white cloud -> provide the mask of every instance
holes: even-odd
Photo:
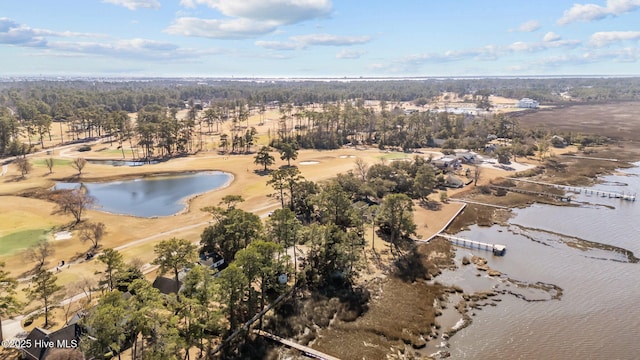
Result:
[[[451,50],[440,53],[427,53],[411,55],[403,58],[397,61],[395,66],[402,68],[419,66],[428,63],[440,63],[460,61],[469,59],[482,60],[493,60],[497,58],[497,54],[498,48],[489,44],[488,46],[473,49],[459,50]]]
[[[640,31],[613,31],[609,32],[597,32],[591,35],[589,42],[589,45],[596,47],[602,47],[607,46],[613,43],[628,41],[640,40]]]
[[[640,61],[640,49],[633,47],[629,47],[620,49],[601,51],[596,51],[585,53],[583,57],[593,62],[599,61],[600,62],[608,61],[612,61],[620,63],[629,63],[636,62]]]
[[[589,22],[595,20],[600,20],[609,16],[618,16],[628,12],[634,11],[640,7],[640,0],[608,0],[606,6],[602,6],[594,4],[574,4],[570,9],[565,11],[563,15],[557,22],[558,24],[563,25],[580,21]]]
[[[555,40],[557,41],[539,42],[515,42],[508,46],[508,49],[515,52],[538,52],[546,50],[553,48],[575,48],[581,44],[581,40]]]
[[[42,47],[47,45],[47,37],[79,37],[92,38],[105,37],[102,35],[87,33],[80,33],[67,31],[61,32],[43,29],[32,28],[8,18],[0,18],[0,44],[6,44],[22,46],[37,47]]]
[[[518,28],[508,30],[511,32],[532,32],[537,30],[541,27],[539,22],[535,20],[531,20],[523,23],[518,26]]]
[[[508,50],[516,52],[535,52],[544,51],[553,48],[574,48],[578,46],[582,43],[580,40],[564,40],[558,35],[552,32],[547,32],[544,36],[542,41],[530,42],[515,42],[511,44],[507,47]]]
[[[38,52],[34,56],[45,54],[49,56],[64,57],[93,56],[104,55],[116,58],[135,58],[149,60],[155,60],[178,59],[183,60],[211,54],[219,51],[214,49],[206,49],[202,50],[181,48],[173,43],[137,38],[133,39],[111,40],[106,35],[87,33],[80,33],[68,31],[61,32],[44,29],[32,28],[7,18],[0,18],[0,44],[11,45],[23,47],[37,48]],[[103,41],[77,41],[78,38],[89,39],[97,38],[108,39]],[[76,40],[59,40],[60,38],[72,39]]]
[[[103,2],[112,4],[125,7],[131,10],[136,10],[140,8],[153,9],[159,9],[162,5],[156,0],[103,0]]]
[[[558,35],[552,32],[547,32],[549,33],[546,33],[542,41],[549,42],[561,40],[561,37]]]
[[[5,44],[25,46],[42,46],[46,44],[46,40],[41,36],[40,31],[20,24],[13,20],[6,18],[0,18],[0,44]]]
[[[107,56],[113,58],[131,58],[149,61],[163,61],[170,60],[191,61],[203,56],[220,53],[219,49],[193,49],[181,48],[174,44],[146,39],[126,39],[109,43],[99,42],[71,42],[57,41],[48,43],[48,49],[56,52],[55,56],[68,56],[73,53],[76,56]]]
[[[185,7],[192,8],[202,5],[215,9],[228,18],[220,20],[186,17],[178,18],[175,23],[164,31],[172,34],[213,38],[228,38],[233,39],[253,37],[274,32],[278,27],[329,16],[332,10],[332,4],[330,0],[196,0],[181,0],[180,4]]]
[[[262,21],[275,21],[281,24],[291,24],[329,15],[332,9],[332,2],[328,0],[223,0],[182,0],[181,4],[188,7],[194,7],[200,4],[216,9],[228,17],[244,18]]]
[[[173,35],[178,35],[210,38],[223,39],[237,39],[250,38],[273,32],[277,28],[278,24],[271,22],[259,22],[241,18],[226,20],[204,19],[189,17],[178,18],[178,19],[164,31]]]
[[[337,59],[357,59],[366,53],[364,51],[348,50],[344,50],[340,51],[336,56]]]
[[[368,36],[341,36],[326,34],[311,34],[307,35],[293,36],[289,38],[295,42],[303,44],[306,46],[322,45],[325,46],[347,46],[367,43],[372,39]]]
[[[368,36],[340,36],[328,34],[309,34],[307,35],[291,36],[288,40],[283,42],[279,41],[256,41],[254,45],[273,50],[288,50],[303,49],[312,46],[347,46],[358,45],[367,43],[372,39]]]
[[[379,64],[376,66],[385,66],[390,69],[396,69],[399,71],[416,71],[419,67],[427,64],[456,62],[469,60],[484,61],[495,61],[505,56],[516,53],[527,52],[531,53],[540,52],[556,48],[577,48],[582,42],[579,40],[562,40],[559,35],[552,33],[547,33],[544,37],[544,41],[530,42],[516,42],[506,46],[488,45],[477,48],[458,50],[451,50],[440,53],[430,53],[416,54],[399,59],[394,60],[384,65]]]
[[[300,45],[296,43],[291,42],[273,41],[256,41],[255,44],[256,45],[263,48],[271,50],[292,50],[299,49]]]

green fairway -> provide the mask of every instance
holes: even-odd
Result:
[[[71,164],[72,160],[60,159],[54,159],[54,168],[57,166],[65,166]],[[46,166],[45,159],[37,159],[32,161],[32,164],[36,166]]]
[[[392,160],[407,159],[411,158],[411,156],[405,153],[397,152],[391,152],[393,153],[388,153],[383,155],[378,158],[382,159],[387,160]]]
[[[9,255],[19,250],[26,249],[41,240],[47,238],[49,231],[48,229],[30,229],[9,234],[0,238],[0,256]]]
[[[118,155],[122,156],[122,150],[120,149],[107,149],[103,151],[100,151],[101,153]],[[130,150],[125,149],[125,153],[127,157],[128,156],[131,154],[130,151]]]

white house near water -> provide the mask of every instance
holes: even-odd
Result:
[[[519,100],[517,104],[517,107],[520,108],[537,108],[540,106],[539,105],[538,101],[528,98],[524,98],[520,100]]]

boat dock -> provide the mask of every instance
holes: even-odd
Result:
[[[553,198],[557,200],[569,202],[571,201],[571,197],[563,194],[556,194],[544,192],[529,190],[521,189],[514,187],[509,187],[493,185],[489,185],[490,188],[495,189],[500,189],[506,191],[514,192],[528,195],[543,196]]]
[[[486,203],[479,202],[470,200],[455,198],[449,198],[450,201],[456,202],[460,202],[468,204],[472,204],[477,205],[491,207],[510,211],[513,210],[509,207]]]
[[[554,184],[530,180],[526,179],[512,178],[508,178],[509,180],[524,182],[552,187],[563,190],[580,194],[583,193],[587,195],[595,195],[603,197],[614,198],[630,201],[635,201],[636,197],[636,194],[626,194],[622,192],[612,192],[578,187],[563,185]]]
[[[487,243],[483,242],[466,239],[454,236],[440,233],[438,236],[442,237],[457,245],[473,248],[476,248],[489,251],[492,251],[494,255],[501,256],[505,254],[506,250],[506,246],[504,245]]]
[[[617,162],[621,162],[617,159],[611,158],[605,158],[593,157],[577,155],[569,154],[561,154],[561,156],[571,158],[583,159],[592,160],[606,161]]]
[[[311,348],[304,346],[270,333],[262,330],[254,329],[253,333],[257,335],[262,336],[269,339],[280,343],[286,346],[297,349],[309,357],[322,360],[339,360],[339,359],[330,355],[321,352]]]
[[[444,231],[450,224],[466,207],[468,202],[466,201],[460,201],[461,206],[447,223],[443,227],[440,231],[425,239],[414,239],[415,242],[428,243],[434,238],[438,236],[444,238],[457,245],[481,249],[493,252],[494,255],[503,256],[506,251],[506,245],[493,244],[470,240],[445,234]],[[491,204],[476,203],[480,205],[489,205]],[[508,209],[510,208],[496,206],[502,208]],[[468,203],[474,203],[473,201]]]

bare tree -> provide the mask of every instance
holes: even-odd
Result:
[[[77,294],[79,290],[77,284],[74,283],[64,288],[64,298],[69,300],[62,302],[61,307],[64,313],[65,325],[68,325],[70,316],[74,312],[80,310],[80,306],[75,301],[71,301],[70,298]]]
[[[15,160],[15,163],[21,173],[21,176],[24,178],[26,174],[27,174],[31,171],[32,167],[30,162],[25,158],[24,157],[20,157]]]
[[[475,165],[474,168],[473,178],[474,182],[474,186],[477,186],[477,182],[480,180],[482,173],[482,167],[478,165]]]
[[[86,209],[95,204],[96,200],[95,198],[89,195],[81,189],[76,189],[72,190],[62,191],[55,196],[54,201],[59,205],[59,210],[63,213],[70,213],[75,217],[76,224],[80,222],[83,213]]]
[[[357,174],[361,177],[363,181],[366,181],[366,178],[369,167],[367,163],[362,159],[360,158],[356,158],[355,161],[355,170]]]
[[[86,165],[87,164],[87,160],[83,158],[75,158],[72,163],[71,165],[74,169],[78,170],[78,175],[81,175],[82,171]]]
[[[105,233],[105,227],[104,223],[100,222],[96,223],[89,222],[85,222],[80,229],[80,238],[83,243],[88,241],[92,243],[92,249],[97,249],[100,241],[103,237]]]
[[[47,263],[47,259],[54,254],[54,249],[50,242],[46,240],[42,240],[27,249],[27,258],[37,263],[35,269],[36,272],[42,269]]]
[[[45,160],[45,164],[47,167],[49,171],[49,175],[50,174],[52,173],[52,169],[55,163],[53,158],[48,158],[46,159]]]
[[[86,305],[89,306],[92,301],[92,293],[97,290],[97,283],[95,279],[85,276],[84,276],[75,283],[75,288],[80,291],[85,295],[86,301]]]

